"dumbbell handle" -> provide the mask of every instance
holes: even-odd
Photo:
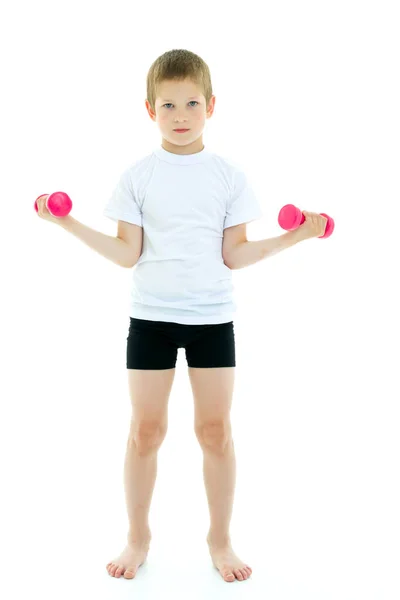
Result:
[[[301,210],[292,204],[288,204],[283,206],[279,213],[278,218],[278,222],[281,227],[286,230],[291,231],[297,229],[300,225],[304,223],[305,217]],[[319,239],[327,238],[333,233],[334,227],[334,220],[325,213],[320,213],[320,215],[326,217],[328,220],[326,226],[324,235],[320,236],[319,235]]]
[[[55,192],[49,195],[45,194],[41,194],[35,201],[34,207],[37,213],[38,211],[37,200],[42,197],[47,195],[46,204],[47,209],[53,216],[58,217],[63,217],[69,214],[72,208],[72,202],[69,196],[66,193],[58,191],[60,192]]]

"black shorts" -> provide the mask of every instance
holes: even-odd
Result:
[[[169,322],[145,320],[130,317],[129,333],[127,339],[127,356],[126,363],[127,369],[145,369],[150,370],[175,368],[177,358],[178,348],[184,347],[188,366],[201,368],[228,367],[236,366],[235,357],[235,342],[233,321],[220,324],[199,324],[189,325]]]

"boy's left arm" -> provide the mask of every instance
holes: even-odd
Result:
[[[327,221],[326,218],[316,213],[302,211],[306,220],[295,230],[287,232],[277,237],[256,241],[243,240],[237,243],[223,253],[224,262],[231,270],[243,268],[271,256],[304,240],[322,236],[324,234]]]

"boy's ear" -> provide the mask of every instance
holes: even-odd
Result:
[[[152,109],[150,104],[146,98],[145,101],[145,105],[151,119],[154,121],[156,120],[156,116]]]
[[[206,114],[207,118],[211,117],[214,111],[216,98],[213,94],[208,105]]]

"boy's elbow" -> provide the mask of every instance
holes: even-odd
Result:
[[[137,263],[138,262],[141,255],[141,253],[133,262],[131,261],[127,264],[123,265],[127,268],[133,268]]]

